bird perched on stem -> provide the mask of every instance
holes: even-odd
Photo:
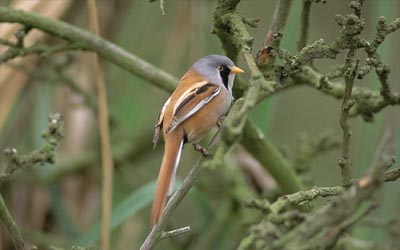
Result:
[[[196,61],[180,80],[175,90],[163,106],[157,121],[155,131],[153,142],[155,148],[162,130],[165,143],[164,150],[164,154],[159,173],[157,183],[152,209],[151,220],[152,225],[157,223],[163,211],[166,201],[167,196],[172,194],[176,172],[179,162],[184,143],[193,143],[195,149],[206,155],[208,154],[206,150],[197,144],[212,128],[218,125],[220,118],[224,116],[230,107],[232,100],[232,88],[235,75],[244,71],[236,66],[228,57],[219,55],[209,55]]]

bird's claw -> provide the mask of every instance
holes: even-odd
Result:
[[[206,150],[208,149],[206,149],[199,144],[195,143],[191,144],[193,145],[194,149],[195,150],[201,153],[204,157],[209,157],[213,155]]]

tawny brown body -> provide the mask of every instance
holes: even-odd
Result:
[[[162,130],[165,143],[164,154],[157,182],[151,217],[151,225],[157,223],[163,211],[166,201],[168,192],[170,195],[173,190],[173,184],[177,167],[179,163],[180,156],[184,143],[197,142],[202,139],[209,130],[217,125],[221,117],[225,115],[232,101],[232,97],[231,90],[235,74],[245,72],[233,64],[229,58],[219,55],[210,55],[200,59],[194,63],[190,69],[181,79],[176,89],[164,105],[160,113],[156,126],[153,142],[156,145]]]
[[[217,125],[218,120],[226,113],[230,105],[232,99],[231,94],[226,88],[220,88],[220,94],[206,104],[207,109],[203,108],[198,111],[192,116],[182,123],[171,132],[166,133],[174,117],[174,108],[178,100],[189,87],[193,87],[193,83],[201,83],[205,80],[194,71],[188,71],[182,78],[176,89],[171,96],[163,114],[162,129],[165,145],[164,154],[158,178],[155,196],[152,209],[151,224],[154,225],[158,220],[164,208],[168,191],[170,187],[172,177],[182,139],[186,137],[188,142],[196,142],[202,139],[208,131]],[[197,104],[199,100],[211,94],[218,87],[215,85],[210,85],[202,91],[187,103],[179,110],[182,114],[186,114],[193,106]]]

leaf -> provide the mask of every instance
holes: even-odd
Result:
[[[111,217],[111,228],[112,230],[120,225],[131,216],[132,216],[151,203],[154,193],[155,189],[156,181],[151,181],[134,192],[125,199],[114,208]],[[101,224],[102,223],[98,222],[87,233],[77,240],[76,245],[90,245],[97,241],[100,237],[101,231]]]

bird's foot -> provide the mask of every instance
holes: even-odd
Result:
[[[219,130],[222,126],[222,123],[225,118],[225,116],[220,117],[217,121],[217,126]]]
[[[199,144],[195,143],[192,143],[192,144],[194,148],[194,150],[195,150],[201,153],[204,157],[209,157],[213,155],[206,150],[208,149],[206,149]]]

